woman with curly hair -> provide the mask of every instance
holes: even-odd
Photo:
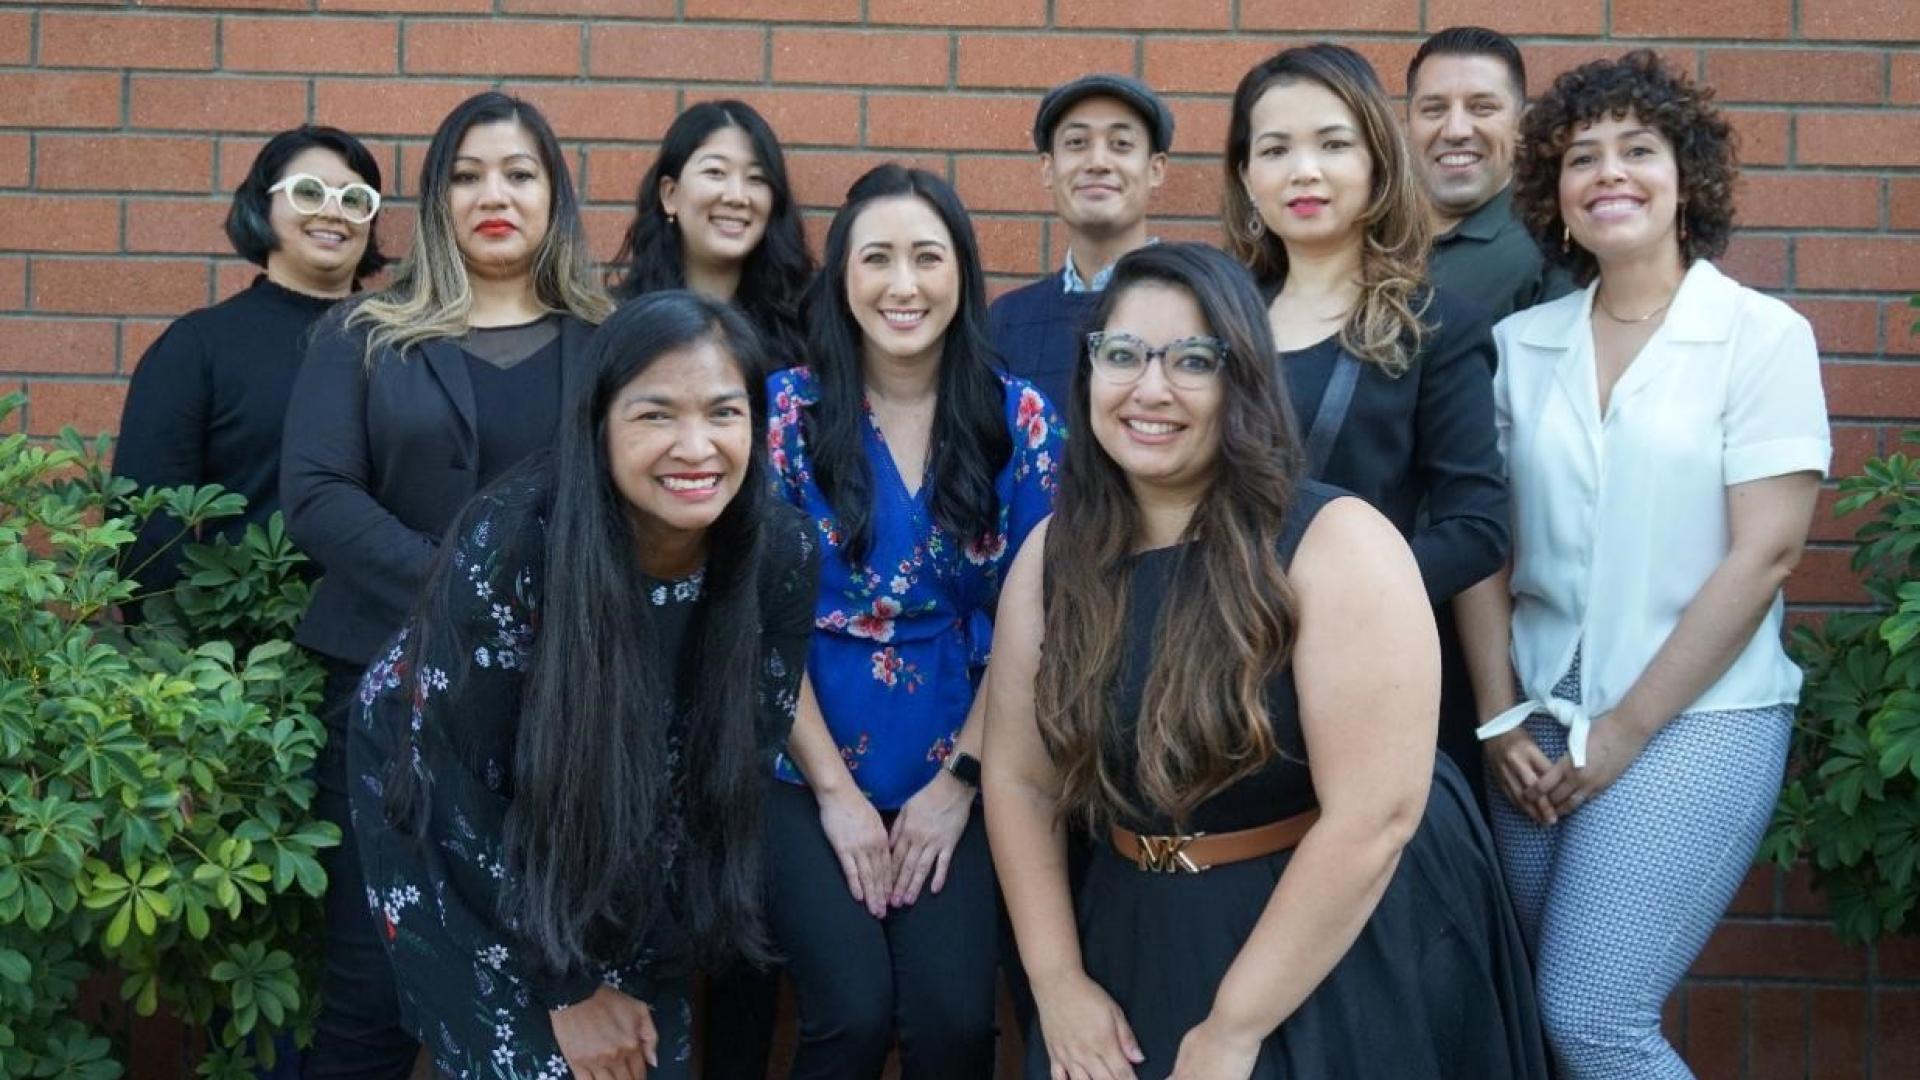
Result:
[[[1489,767],[1503,794],[1491,800],[1494,828],[1517,910],[1534,947],[1543,1022],[1565,1078],[1690,1077],[1690,1071],[1661,1035],[1661,1005],[1700,951],[1744,876],[1768,821],[1779,786],[1801,674],[1781,648],[1782,586],[1801,553],[1830,446],[1815,343],[1808,322],[1784,304],[1736,283],[1713,266],[1732,230],[1733,132],[1701,88],[1645,50],[1566,72],[1527,116],[1519,158],[1516,203],[1533,236],[1587,288],[1500,322],[1496,403],[1516,515],[1510,589],[1477,590],[1465,606]]]
[[[1494,435],[1490,382],[1495,358],[1488,323],[1478,307],[1427,287],[1424,267],[1432,231],[1420,184],[1391,104],[1368,61],[1343,46],[1322,43],[1282,51],[1245,74],[1233,101],[1225,164],[1225,211],[1229,250],[1256,278],[1269,302],[1268,316],[1287,393],[1303,426],[1307,476],[1350,491],[1377,507],[1409,540],[1431,603],[1440,607],[1444,656],[1458,656],[1446,602],[1500,569],[1508,550],[1507,502]],[[1449,662],[1442,694],[1456,723],[1442,725],[1439,742],[1474,781],[1480,765],[1465,665]]]

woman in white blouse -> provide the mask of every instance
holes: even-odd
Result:
[[[1781,648],[1782,588],[1801,551],[1830,449],[1816,347],[1808,323],[1784,304],[1737,284],[1711,265],[1732,231],[1735,161],[1730,129],[1703,91],[1643,50],[1568,71],[1527,115],[1518,165],[1516,207],[1542,247],[1588,287],[1499,323],[1496,411],[1515,512],[1512,571],[1467,593],[1470,655],[1488,759],[1494,832],[1518,913],[1534,950],[1543,1021],[1564,1078],[1691,1077],[1660,1031],[1661,1005],[1705,943],[1748,868],[1777,796],[1801,674]]]

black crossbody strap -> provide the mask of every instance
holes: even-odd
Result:
[[[1338,355],[1306,442],[1306,476],[1320,480],[1331,454],[1333,445],[1343,425],[1353,397],[1361,371],[1361,363],[1343,348]]]

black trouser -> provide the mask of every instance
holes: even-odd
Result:
[[[326,674],[322,712],[328,739],[315,764],[316,814],[341,828],[342,845],[322,852],[321,863],[328,876],[324,946],[325,967],[313,1044],[303,1055],[304,1080],[404,1080],[410,1075],[420,1044],[400,1026],[400,1007],[394,976],[367,899],[365,880],[350,819],[346,757],[348,710],[352,704],[363,667],[320,655]]]
[[[852,899],[838,861],[820,825],[817,804],[810,789],[778,783],[769,798],[768,844],[773,866],[774,897],[769,912],[776,942],[787,958],[797,991],[801,1034],[792,1080],[870,1080],[881,1075],[892,1034],[898,1032],[903,1080],[980,1080],[994,1069],[994,978],[998,960],[996,890],[980,808],[976,805],[951,860],[943,890],[937,894],[924,887],[917,902],[877,920]]]
[[[707,977],[702,998],[702,1075],[705,1080],[765,1080],[771,1054],[773,1032],[777,1019],[781,969],[759,970],[745,963]]]

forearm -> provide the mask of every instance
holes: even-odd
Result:
[[[993,862],[1012,925],[1021,962],[1036,992],[1063,978],[1084,974],[1067,877],[1064,827],[1054,812],[1054,801],[1048,793],[1016,777],[997,776],[989,769],[984,777],[985,820]]]
[[[800,695],[787,745],[787,754],[817,798],[858,793],[858,789],[822,714],[809,679],[803,678]]]
[[[983,754],[984,722],[991,671],[990,666],[982,675],[962,727],[955,737],[954,750],[967,753],[977,759]]]
[[[1478,718],[1483,722],[1517,704],[1511,658],[1511,616],[1510,569],[1503,569],[1459,594],[1452,602],[1453,615],[1476,705]]]

